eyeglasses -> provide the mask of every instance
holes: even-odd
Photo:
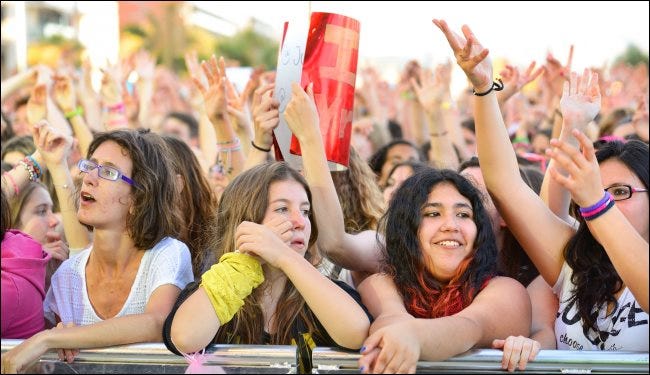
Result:
[[[620,184],[622,185],[614,185],[607,188],[604,190],[610,193],[615,201],[627,200],[627,199],[631,198],[633,193],[640,192],[647,192],[647,189],[639,189],[629,186],[631,185],[626,185]]]
[[[116,181],[120,179],[133,186],[137,188],[137,184],[130,178],[122,174],[118,169],[108,166],[103,166],[89,160],[81,159],[78,163],[78,167],[81,172],[89,173],[94,170],[98,168],[98,176],[104,179],[112,181]]]

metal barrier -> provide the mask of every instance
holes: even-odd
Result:
[[[541,350],[534,361],[528,363],[525,373],[585,374],[627,373],[649,373],[649,354],[645,352],[615,352],[593,351]],[[501,367],[502,351],[490,349],[475,349],[443,361],[437,362],[419,361],[416,373],[506,373]],[[338,349],[318,347],[312,353],[312,373],[323,374],[329,374],[358,372],[358,360],[361,354],[345,352]]]
[[[64,374],[76,373],[107,374],[129,373],[146,374],[167,374],[184,373],[188,366],[184,358],[170,353],[163,344],[150,343],[110,347],[112,348],[82,350],[72,364],[59,361],[56,352],[51,351],[43,355],[40,360],[23,372],[47,374],[51,373]],[[567,351],[559,350],[541,350],[535,361],[528,363],[525,373],[587,374],[600,374],[613,373],[620,374],[649,373],[649,354],[645,352]],[[297,372],[297,361],[296,346],[244,345],[211,345],[205,352],[211,356],[203,363],[211,373],[241,374],[264,373],[274,373],[293,374]],[[489,349],[475,349],[441,362],[420,361],[417,368],[417,373],[506,373],[500,366],[502,355],[501,351]],[[316,347],[312,355],[313,373],[320,374],[358,373],[358,353],[342,351],[334,348]],[[23,340],[2,340],[2,354],[19,344]]]
[[[163,344],[153,343],[126,345],[100,349],[85,349],[80,351],[72,364],[59,361],[57,353],[53,351],[48,352],[41,357],[40,361],[25,369],[25,373],[51,374],[49,373],[66,374],[86,373],[91,374],[181,374],[185,372],[188,366],[185,359],[168,351]],[[277,373],[284,374],[296,374],[297,355],[295,346],[247,345],[210,345],[204,353],[210,357],[202,364],[212,373],[239,374]],[[2,340],[1,345],[2,353],[6,352],[22,342],[22,340]]]

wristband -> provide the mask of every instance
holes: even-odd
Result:
[[[615,205],[615,201],[613,200],[609,200],[605,205],[598,209],[592,212],[594,213],[589,215],[585,214],[582,214],[582,216],[586,221],[590,221],[595,219],[603,215],[607,212]]]
[[[201,277],[201,284],[208,296],[218,318],[221,326],[229,322],[244,304],[244,299],[252,293],[253,289],[260,285],[264,280],[264,276],[262,268],[259,262],[251,256],[243,253],[230,252],[223,255],[218,263],[214,265],[206,272]]]
[[[2,174],[5,179],[5,180],[9,180],[13,187],[14,191],[16,197],[18,197],[20,191],[13,177],[8,171],[6,171]]]
[[[492,86],[486,91],[482,93],[478,93],[474,90],[472,90],[473,94],[476,96],[484,96],[488,94],[494,90],[495,91],[500,91],[504,89],[504,86],[502,81],[499,77],[497,80],[493,82]]]
[[[106,106],[106,109],[110,112],[118,112],[123,113],[125,110],[125,104],[122,102],[112,105],[108,106]]]
[[[603,206],[607,204],[608,200],[613,200],[611,194],[608,192],[606,190],[604,195],[599,201],[592,205],[588,207],[580,207],[579,210],[582,216],[587,215],[593,214],[591,213],[602,206]]]
[[[251,145],[256,149],[263,152],[270,152],[271,150],[271,148],[263,148],[255,144],[254,141],[251,141]]]
[[[67,119],[71,119],[72,117],[79,116],[83,115],[83,107],[79,106],[77,108],[64,114],[65,118]]]

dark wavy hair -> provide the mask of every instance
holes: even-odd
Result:
[[[497,246],[490,219],[483,205],[479,191],[467,180],[455,171],[432,169],[428,168],[418,172],[406,180],[395,193],[386,213],[382,218],[381,223],[385,238],[383,271],[392,277],[410,313],[419,318],[434,318],[448,316],[458,312],[469,305],[477,294],[496,273]],[[426,257],[419,245],[418,233],[422,219],[421,210],[433,188],[442,183],[451,184],[465,197],[471,202],[477,233],[473,250],[458,267],[457,272],[447,284],[440,282],[428,270]]]
[[[564,250],[564,258],[573,271],[571,280],[575,286],[574,293],[569,300],[576,303],[577,309],[583,323],[583,330],[586,337],[589,329],[595,328],[597,312],[592,312],[595,306],[601,306],[606,303],[613,303],[616,307],[612,310],[612,314],[619,309],[615,295],[623,286],[623,282],[603,247],[594,237],[579,212],[575,203],[573,206],[575,217],[581,222],[576,233],[567,244]],[[595,153],[599,164],[611,159],[619,160],[629,168],[640,180],[647,190],[649,185],[649,149],[648,145],[640,141],[633,140],[626,143],[616,141],[607,143]]]
[[[312,200],[311,191],[303,176],[293,169],[285,162],[273,162],[256,166],[242,173],[229,183],[223,193],[217,212],[216,223],[210,236],[214,240],[211,247],[216,253],[216,259],[220,259],[222,255],[235,250],[235,233],[239,224],[244,221],[262,223],[269,204],[269,190],[272,183],[278,181],[296,181],[304,187],[310,204]],[[219,343],[254,344],[263,344],[264,330],[264,319],[260,303],[267,284],[263,284],[244,300],[244,305],[235,315],[232,320],[219,329],[214,342]],[[292,337],[291,329],[295,320],[300,316],[311,334],[318,334],[315,317],[306,304],[305,300],[291,281],[288,279],[280,298],[276,312],[278,331],[272,334],[270,343],[274,345],[289,345]],[[305,258],[315,267],[319,259],[315,245],[318,235],[313,206],[309,216],[311,224],[311,233]],[[235,337],[238,341],[232,342]]]
[[[369,159],[368,163],[373,172],[377,175],[378,180],[381,176],[382,168],[386,162],[387,157],[389,152],[394,146],[399,145],[404,145],[411,146],[415,151],[416,149],[420,161],[426,160],[425,159],[419,147],[418,147],[413,143],[407,140],[401,139],[394,140],[378,149]]]
[[[110,141],[117,143],[131,160],[133,165],[133,169],[131,178],[138,187],[131,186],[133,208],[127,216],[126,225],[128,233],[137,248],[143,250],[150,249],[166,236],[177,237],[179,233],[179,223],[183,222],[177,213],[175,199],[175,178],[173,166],[169,160],[169,151],[165,143],[160,136],[147,130],[114,130],[116,131],[98,133],[89,147],[87,156],[89,160],[100,145]]]

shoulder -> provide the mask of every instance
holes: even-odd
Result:
[[[178,240],[171,237],[165,237],[160,241],[152,248],[147,251],[154,262],[156,258],[157,259],[182,258],[186,256],[189,260],[190,254],[188,246],[184,243]]]
[[[501,301],[509,303],[513,303],[517,301],[528,301],[529,303],[528,293],[525,287],[519,282],[513,278],[501,276],[491,278],[488,283],[477,295],[475,299],[480,301],[484,300],[494,302]]]

